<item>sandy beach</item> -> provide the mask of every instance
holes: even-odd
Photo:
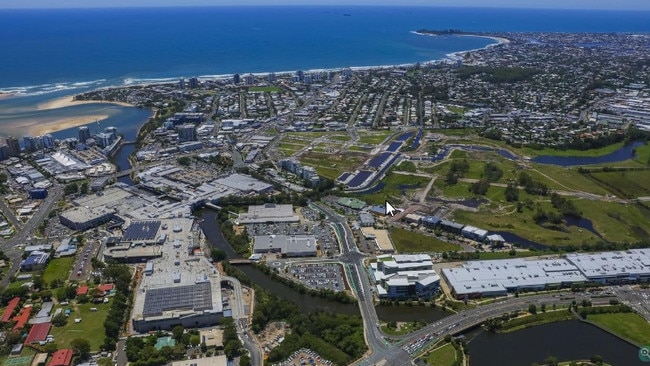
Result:
[[[38,136],[53,132],[88,124],[96,121],[100,121],[109,117],[108,115],[87,115],[89,116],[69,117],[64,117],[59,119],[47,120],[40,120],[29,123],[23,124],[22,128],[27,129],[29,136]]]
[[[133,107],[133,105],[128,103],[121,102],[107,101],[75,101],[73,96],[68,96],[59,98],[37,105],[37,110],[46,110],[62,108],[76,105],[87,104],[94,104],[98,103],[111,104],[123,106],[128,107]]]

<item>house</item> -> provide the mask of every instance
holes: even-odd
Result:
[[[16,323],[14,327],[13,326],[13,330],[21,330],[24,328],[28,321],[30,317],[32,308],[31,305],[21,309],[21,310],[13,319]]]
[[[73,349],[60,349],[53,353],[52,358],[48,366],[67,366],[71,365],[72,358],[73,354]]]
[[[34,324],[31,329],[26,338],[24,343],[25,345],[43,342],[45,342],[51,328],[51,323],[49,322],[44,323]]]
[[[15,310],[19,304],[20,300],[20,297],[15,297],[11,300],[10,300],[1,317],[0,318],[0,322],[5,323],[9,322],[10,321]]]
[[[89,287],[84,285],[82,286],[77,287],[76,291],[76,295],[78,296],[83,295],[87,295],[89,288]]]

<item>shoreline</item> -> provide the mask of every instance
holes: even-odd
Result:
[[[509,43],[511,41],[506,38],[494,36],[470,34],[463,34],[458,36],[482,38],[493,40],[495,42],[479,48],[457,51],[446,54],[441,58],[394,64],[365,65],[351,66],[343,66],[324,68],[314,68],[302,70],[307,73],[338,71],[349,69],[355,71],[379,70],[386,69],[406,67],[411,67],[417,64],[429,65],[454,61],[461,55]],[[175,83],[181,78],[191,77],[183,74],[175,77],[145,78],[117,78],[122,80],[121,84],[117,83],[110,85],[97,85],[97,87],[83,92],[106,89],[125,88],[136,86],[146,86]],[[100,101],[74,101],[73,98],[77,93],[45,102],[37,105],[37,110],[43,110],[61,108],[82,104],[95,103],[103,103],[112,104],[129,107],[134,107],[134,105],[122,102]],[[279,71],[241,72],[240,75],[251,75],[259,77],[267,76],[271,74],[282,75],[289,75],[294,74],[299,70],[284,70]],[[225,73],[223,74],[212,74],[196,75],[197,79],[204,81],[209,80],[220,80],[232,78],[235,73]],[[28,96],[32,94],[24,95],[20,93],[0,91],[0,100],[10,97],[19,97]],[[413,34],[423,36],[436,36],[438,35],[422,33],[415,31],[409,31]],[[84,84],[87,82],[75,82]]]
[[[86,104],[112,104],[121,106],[126,107],[135,107],[135,105],[123,102],[111,101],[102,101],[88,100],[78,101],[74,100],[74,95],[70,95],[64,97],[53,99],[36,105],[36,110],[42,111],[62,108]]]

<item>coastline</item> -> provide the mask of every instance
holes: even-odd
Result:
[[[43,110],[47,110],[63,108],[77,105],[88,104],[112,104],[121,106],[126,107],[135,107],[134,105],[127,103],[123,102],[111,101],[102,101],[88,100],[78,101],[74,100],[74,95],[67,96],[55,99],[36,105],[36,110],[42,111]]]
[[[74,117],[65,117],[47,121],[36,121],[32,124],[24,125],[30,136],[39,136],[72,128],[85,125],[97,121],[101,121],[109,117],[109,115],[101,115],[93,115]]]

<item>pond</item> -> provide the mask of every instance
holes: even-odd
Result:
[[[517,365],[530,365],[534,363],[541,363],[549,356],[557,357],[561,361],[568,360],[587,359],[596,354],[602,356],[605,362],[614,365],[631,366],[645,364],[638,359],[638,348],[590,324],[574,320],[541,325],[505,334],[496,334],[480,330],[470,332],[467,336],[468,340],[470,361],[470,366]]]

